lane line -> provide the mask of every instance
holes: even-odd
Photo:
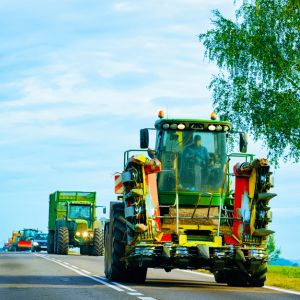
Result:
[[[262,288],[278,291],[284,293],[299,295],[300,295],[300,292],[295,291],[293,290],[289,290],[272,286],[268,286],[266,285]],[[206,277],[213,278],[214,278],[214,275],[212,275],[204,273],[198,272],[187,270],[177,270],[183,272],[190,273]]]
[[[214,275],[204,273],[198,272],[187,270],[179,270],[181,269],[177,270],[177,271],[181,271],[182,272],[194,274],[210,278],[214,278]]]
[[[143,294],[142,293],[134,292],[127,292],[127,294],[134,296],[143,296]]]
[[[124,290],[120,288],[102,280],[89,275],[82,272],[78,270],[64,264],[53,260],[48,258],[49,257],[43,256],[38,256],[46,260],[54,262],[57,264],[58,264],[83,276],[91,279],[97,282],[107,286],[115,290],[120,292],[124,292]]]
[[[89,278],[95,281],[113,289],[120,292],[126,292],[125,290],[130,291],[126,293],[129,295],[136,296],[141,296],[136,298],[138,299],[145,300],[157,300],[156,298],[143,296],[145,295],[144,294],[137,291],[136,290],[124,285],[117,282],[108,282],[107,279],[101,276],[95,275],[89,275],[85,273],[93,274],[88,271],[81,269],[76,266],[66,263],[62,261],[59,261],[53,258],[49,257],[45,255],[37,254],[33,254],[35,255],[46,260],[51,261],[68,269],[73,271],[74,272],[81,275],[81,276]]]
[[[77,266],[71,265],[70,265],[72,268],[79,269]]]
[[[264,286],[263,288],[277,291],[285,293],[293,294],[298,295],[300,295],[300,292],[295,291],[291,290],[288,290],[284,289],[271,286]]]
[[[136,290],[124,285],[117,282],[110,282],[110,283],[120,287],[124,289],[126,289],[132,292],[137,292]],[[101,276],[95,275],[94,276],[103,280],[107,281],[107,279]]]
[[[92,274],[92,273],[86,270],[82,269],[80,269],[81,271],[87,273],[88,274]]]

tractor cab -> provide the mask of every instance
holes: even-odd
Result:
[[[211,120],[175,119],[166,119],[161,116],[155,123],[156,135],[156,139],[155,154],[161,163],[161,171],[158,175],[158,192],[160,205],[175,205],[176,195],[178,195],[180,205],[185,206],[201,205],[208,206],[218,206],[220,202],[220,198],[226,183],[226,173],[227,151],[226,142],[228,133],[231,129],[231,123],[224,121],[217,121],[215,114],[212,114]],[[149,139],[147,129],[141,129],[141,148],[147,148]]]

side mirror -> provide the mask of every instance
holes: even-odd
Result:
[[[103,214],[106,214],[106,207],[104,207],[103,210]]]
[[[143,149],[147,149],[149,146],[149,133],[148,129],[141,129],[140,132],[140,148]]]
[[[246,133],[242,132],[240,134],[240,138],[239,149],[241,153],[245,153],[247,152],[248,138]]]

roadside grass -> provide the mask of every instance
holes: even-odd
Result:
[[[286,266],[268,266],[268,270],[266,283],[264,284],[282,288],[296,290],[296,291],[300,291],[300,267]]]
[[[289,289],[293,290],[300,291],[300,267],[286,266],[268,266],[267,281],[266,279],[265,285],[278,287],[280,288]],[[212,273],[207,270],[199,269],[198,272],[210,274]]]
[[[75,255],[80,255],[79,251],[76,247],[75,249],[72,248],[68,250],[68,254]]]

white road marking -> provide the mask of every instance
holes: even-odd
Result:
[[[264,286],[263,288],[269,289],[285,293],[293,294],[298,295],[300,295],[300,292],[289,290],[284,289],[271,286]]]
[[[127,290],[132,292],[136,292],[136,290],[124,285],[117,282],[111,282],[111,283]],[[101,278],[105,280],[102,276]],[[101,276],[96,276],[99,277]]]
[[[81,271],[87,273],[88,274],[92,274],[92,273],[86,270],[82,269],[80,269]]]
[[[72,268],[79,269],[77,266],[71,265],[70,265]]]
[[[124,290],[128,290],[127,294],[134,296],[141,296],[136,298],[143,300],[156,300],[155,298],[151,297],[147,297],[143,295],[143,294],[136,291],[136,290],[124,285],[117,282],[113,282],[109,283],[104,277],[96,275],[88,275],[84,273],[87,273],[92,274],[88,271],[83,269],[78,268],[78,267],[50,257],[45,256],[47,255],[37,254],[33,254],[35,255],[46,260],[51,261],[81,275],[81,276],[89,278],[97,282],[107,286],[117,291],[122,292],[127,292]]]
[[[116,282],[112,282],[112,284],[114,284],[122,288],[127,289],[127,290],[132,292],[136,292],[136,290],[129,287]]]
[[[89,275],[82,272],[77,269],[71,268],[73,267],[68,266],[63,263],[57,262],[53,260],[48,258],[47,256],[37,255],[38,256],[42,258],[47,260],[52,261],[60,265],[77,273],[83,276],[91,279],[97,282],[107,286],[117,291],[121,292],[125,291],[124,290],[116,286],[102,280]]]
[[[142,293],[134,292],[127,292],[127,294],[134,296],[143,296],[143,294]]]
[[[277,291],[284,293],[294,294],[296,295],[300,295],[300,292],[285,289],[272,286],[263,286],[263,288],[264,288]],[[187,270],[178,270],[182,272],[190,273],[206,277],[213,278],[214,278],[214,275],[212,275],[204,273],[198,272]]]
[[[198,275],[211,278],[214,278],[214,275],[204,273],[198,272],[187,270],[177,270],[179,271],[187,273],[195,274]]]

